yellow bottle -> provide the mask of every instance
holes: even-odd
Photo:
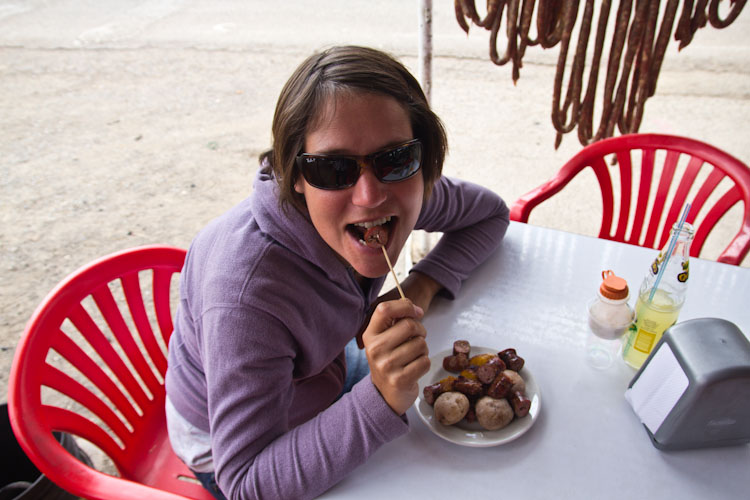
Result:
[[[632,367],[639,368],[643,363],[666,329],[672,326],[676,321],[682,304],[677,302],[669,295],[662,290],[657,289],[651,302],[649,303],[650,288],[640,295],[635,305],[636,319],[629,328],[628,342],[625,347],[624,360]]]
[[[689,249],[694,233],[693,227],[689,223],[684,223],[668,260],[665,260],[673,234],[677,229],[677,224],[673,227],[664,249],[657,255],[641,285],[635,308],[635,318],[628,329],[627,340],[623,349],[623,358],[627,364],[636,369],[641,367],[666,329],[675,323],[685,299],[689,274]],[[662,265],[666,265],[658,284],[656,280]]]

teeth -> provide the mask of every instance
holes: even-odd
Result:
[[[357,223],[353,225],[360,227],[364,227],[366,229],[371,227],[383,225],[391,220],[391,216],[387,216],[373,221],[364,222],[362,223]]]

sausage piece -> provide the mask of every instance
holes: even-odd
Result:
[[[467,355],[463,354],[456,354],[458,355],[446,356],[443,360],[443,368],[447,371],[456,373],[464,370],[469,367],[469,359]]]
[[[525,417],[530,411],[531,402],[525,395],[520,392],[515,392],[510,397],[510,401],[512,405],[515,416],[519,418]]]
[[[498,355],[505,363],[508,369],[518,372],[523,368],[525,362],[524,359],[517,355],[516,350],[511,348],[501,351]]]
[[[453,345],[453,355],[465,354],[467,357],[469,356],[471,347],[470,344],[467,340],[456,340]]]
[[[486,395],[496,399],[501,399],[506,397],[510,392],[511,388],[513,385],[511,378],[507,376],[504,372],[500,372],[495,379],[490,385],[487,390]]]
[[[423,387],[423,394],[425,402],[431,406],[434,405],[435,400],[444,392],[442,384],[440,382],[427,386]]]
[[[374,248],[378,248],[387,244],[388,238],[388,233],[383,226],[374,226],[367,229],[364,234],[364,238],[365,244],[369,247]]]
[[[477,380],[474,380],[467,378],[459,376],[456,380],[453,385],[454,390],[462,393],[471,398],[475,398],[481,396],[484,390],[482,383]]]
[[[498,356],[492,356],[486,363],[476,367],[476,374],[478,379],[485,384],[490,384],[495,379],[497,375],[505,369],[505,364]]]
[[[478,367],[476,370],[476,375],[478,380],[485,384],[489,384],[495,379],[497,375],[500,371],[498,366],[488,363]]]
[[[501,372],[507,368],[505,362],[498,356],[493,356],[488,362],[488,364],[492,364],[498,366]]]

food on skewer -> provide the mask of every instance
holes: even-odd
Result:
[[[526,383],[518,372],[523,368],[525,361],[512,348],[501,351],[496,354],[486,353],[471,356],[469,342],[465,340],[457,340],[454,344],[452,354],[443,358],[443,369],[459,375],[446,377],[439,381],[423,388],[423,396],[426,403],[434,406],[436,419],[443,425],[452,425],[463,420],[469,423],[476,421],[486,430],[497,430],[503,428],[516,418],[523,418],[528,415],[531,407],[531,400],[525,395]],[[464,409],[464,400],[468,406]]]
[[[384,247],[387,243],[388,239],[388,234],[383,226],[372,226],[365,231],[364,236],[364,241],[366,245],[372,248]]]
[[[364,241],[367,246],[371,248],[376,248],[379,246],[382,250],[385,259],[394,279],[401,298],[405,300],[405,296],[386,250],[385,246],[388,240],[388,233],[383,226],[372,226],[365,231],[364,237]]]

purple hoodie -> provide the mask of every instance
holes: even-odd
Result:
[[[308,498],[320,495],[360,465],[382,445],[408,432],[408,422],[390,409],[368,376],[334,404],[343,386],[345,372],[344,347],[357,333],[372,302],[376,300],[385,277],[374,279],[368,293],[363,292],[350,270],[323,241],[307,217],[290,206],[284,212],[279,205],[277,184],[271,175],[260,170],[251,196],[208,225],[192,242],[180,279],[180,303],[175,316],[175,330],[170,341],[166,389],[171,402],[186,420],[210,433],[217,483],[228,498]],[[432,251],[413,268],[443,284],[444,294],[451,298],[458,292],[461,283],[499,244],[508,226],[508,209],[500,197],[479,186],[442,177],[417,220],[416,228],[446,233]]]

